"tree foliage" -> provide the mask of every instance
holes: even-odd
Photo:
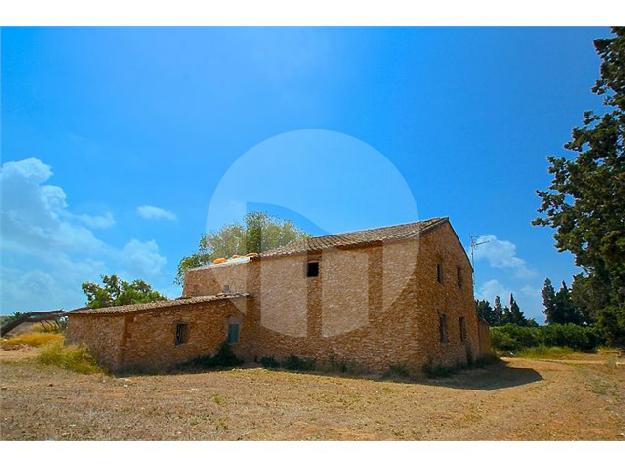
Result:
[[[527,320],[524,315],[514,298],[512,294],[510,294],[509,305],[509,318],[507,322],[508,323],[516,324],[521,326],[525,326],[527,324]]]
[[[490,326],[499,326],[507,324],[515,324],[521,326],[538,326],[537,322],[533,319],[527,320],[511,293],[510,298],[509,306],[503,307],[499,296],[496,296],[494,308],[490,304],[488,300],[476,300],[475,303],[478,316],[488,322]]]
[[[576,280],[579,296],[583,296],[589,314],[596,314],[598,324],[612,344],[625,346],[625,153],[624,149],[625,127],[625,28],[616,26],[613,30],[614,37],[596,40],[594,44],[601,59],[600,76],[591,91],[603,97],[605,111],[601,116],[590,110],[584,113],[583,125],[573,129],[571,139],[564,147],[575,154],[571,158],[548,156],[549,171],[553,178],[547,190],[538,191],[541,200],[540,215],[533,224],[552,227],[555,231],[554,237],[557,248],[561,251],[569,250],[575,257],[577,265],[583,268],[584,274]]]
[[[568,287],[563,280],[560,290],[556,293],[549,278],[546,278],[544,284],[542,292],[544,311],[547,323],[553,324],[555,323],[562,324],[571,323],[581,325],[593,323],[589,320],[586,320],[585,316],[573,297],[572,289]]]
[[[97,308],[154,302],[168,299],[157,291],[153,290],[151,286],[143,280],[139,279],[129,282],[120,279],[116,274],[110,275],[106,275],[102,276],[102,286],[96,283],[88,282],[83,282],[82,287],[83,291],[87,297],[87,307],[92,308]]]
[[[484,320],[491,326],[499,325],[498,317],[496,317],[493,309],[490,304],[488,300],[475,300],[476,310],[478,317]]]
[[[245,217],[244,224],[236,223],[222,227],[219,231],[206,234],[200,239],[198,251],[189,256],[183,257],[179,263],[177,270],[176,283],[181,284],[183,280],[185,271],[192,268],[208,265],[213,259],[221,257],[228,258],[234,255],[244,255],[250,253],[259,253],[285,245],[291,242],[310,237],[306,233],[296,228],[291,221],[278,219],[261,212],[250,212]]]

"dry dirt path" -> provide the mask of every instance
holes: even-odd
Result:
[[[451,378],[410,383],[400,383],[359,378],[271,371],[257,368],[189,374],[117,377],[100,374],[84,376],[52,367],[39,366],[27,358],[33,353],[1,351],[0,360],[0,435],[1,439],[110,440],[304,439],[547,440],[625,440],[625,370],[613,364],[593,364],[509,358],[504,363],[462,372]]]

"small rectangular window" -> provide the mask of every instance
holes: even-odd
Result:
[[[176,346],[181,345],[187,342],[188,338],[188,329],[187,324],[182,323],[178,323],[177,325],[176,323],[175,336],[175,344]]]
[[[457,284],[459,289],[461,289],[463,285],[463,282],[462,271],[461,267],[457,267]]]
[[[239,342],[239,338],[240,326],[239,324],[229,324],[228,327],[228,344],[232,345],[237,343]]]
[[[448,342],[447,321],[447,316],[444,314],[439,314],[439,334],[440,342],[442,343],[446,343]]]
[[[437,263],[437,280],[439,283],[443,283],[443,266],[441,263]]]
[[[318,277],[319,275],[319,262],[309,262],[307,263],[306,272],[306,276],[309,277]]]
[[[459,327],[460,341],[465,343],[466,339],[466,327],[465,318],[463,317],[459,317]]]

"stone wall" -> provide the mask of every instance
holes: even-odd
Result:
[[[418,240],[383,243],[348,249],[331,249],[303,255],[263,259],[250,264],[248,289],[257,300],[252,302],[248,317],[255,341],[250,347],[253,357],[270,356],[283,359],[292,354],[315,359],[319,362],[336,361],[352,363],[361,368],[383,372],[390,364],[405,363],[417,370],[425,364],[455,366],[479,355],[478,321],[474,311],[471,266],[450,224],[445,224]],[[305,278],[305,264],[312,259],[320,262],[319,277]],[[442,313],[446,316],[448,341],[441,343],[439,335],[439,317]],[[442,284],[437,281],[437,263],[441,263],[445,272]],[[460,335],[460,317],[464,318],[465,336],[463,341]],[[458,267],[462,283],[458,286]]]
[[[85,344],[99,363],[108,368],[112,369],[116,369],[120,367],[121,357],[121,346],[124,330],[124,316],[118,315],[112,315],[78,314],[72,313],[69,317],[67,328],[65,333],[67,342],[73,344]]]
[[[191,270],[185,277],[184,296],[205,296],[222,292],[225,283],[232,292],[248,292],[251,297],[179,306],[114,317],[89,313],[70,317],[70,333],[79,341],[87,342],[104,361],[118,367],[166,368],[199,355],[213,353],[226,338],[228,319],[241,322],[240,341],[233,349],[241,357],[252,361],[267,355],[283,360],[291,355],[315,359],[318,363],[341,362],[363,370],[384,371],[392,364],[406,364],[418,371],[424,364],[448,366],[462,365],[490,350],[488,328],[480,325],[474,307],[471,265],[450,223],[443,223],[423,234],[419,239],[384,242],[379,241],[347,248],[336,248],[288,256],[254,258],[249,263]],[[177,322],[189,324],[189,342],[180,346],[172,345]],[[319,276],[306,277],[306,264],[311,261],[320,262]],[[446,324],[445,339],[441,341],[440,320],[444,315]],[[443,267],[442,283],[437,279],[437,263]]]
[[[247,269],[248,263],[243,263],[239,264],[221,265],[208,268],[198,268],[187,271],[185,275],[183,289],[183,296],[187,297],[198,296],[208,296],[223,293],[226,287],[232,293],[240,293],[247,292]]]
[[[234,319],[241,324],[240,329],[241,343],[252,341],[248,336],[242,310],[246,309],[247,298],[218,300],[207,302],[117,314],[90,312],[70,315],[68,327],[68,338],[70,342],[85,344],[100,363],[113,370],[131,369],[152,370],[169,368],[198,356],[214,354],[227,338],[228,321]],[[187,339],[185,343],[176,345],[175,340],[176,327],[178,323],[187,324]],[[236,344],[232,349],[241,354],[250,354],[245,345]]]
[[[490,330],[488,322],[484,320],[479,320],[479,343],[480,355],[481,357],[490,356],[494,354],[492,347]]]
[[[467,358],[477,358],[480,353],[479,349],[478,320],[474,305],[472,271],[470,264],[458,239],[450,224],[446,223],[422,238],[420,246],[419,265],[416,276],[417,292],[416,301],[419,312],[417,325],[419,346],[415,358],[424,362],[431,361],[433,365],[453,366],[466,363]],[[441,343],[439,329],[439,318],[442,314],[446,317],[448,341]],[[461,316],[465,321],[466,339],[461,341],[459,322]],[[441,264],[443,272],[443,283],[437,282],[437,264]],[[461,284],[458,283],[458,268],[460,273]]]

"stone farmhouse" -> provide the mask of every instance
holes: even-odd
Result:
[[[364,370],[378,372],[400,363],[419,370],[424,365],[456,366],[490,353],[490,338],[488,327],[475,313],[471,264],[448,218],[436,218],[424,221],[349,233],[308,238],[276,249],[190,270],[185,275],[182,298],[154,303],[78,311],[70,314],[67,333],[70,342],[85,344],[102,364],[114,370],[131,369],[165,369],[199,356],[214,354],[224,342],[229,343],[236,355],[247,361],[256,361],[263,357],[286,358],[292,355],[312,359],[318,364],[337,362],[353,364]]]

